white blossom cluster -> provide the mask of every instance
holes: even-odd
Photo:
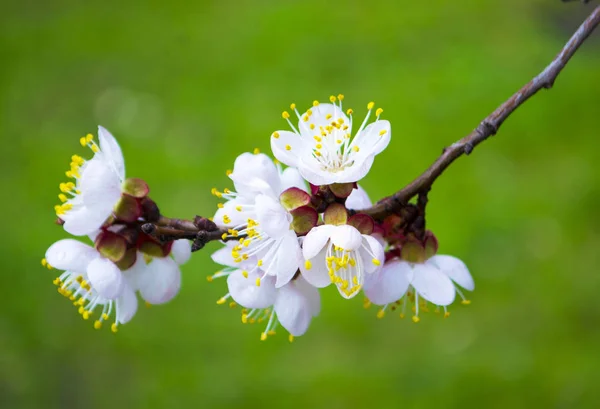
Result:
[[[213,194],[223,200],[212,220],[222,231],[222,246],[211,258],[223,268],[207,278],[226,277],[227,291],[216,303],[242,307],[242,323],[264,323],[260,338],[266,340],[281,325],[289,334],[290,340],[304,334],[321,309],[320,290],[332,284],[345,300],[363,293],[366,305],[381,305],[377,316],[382,317],[386,311],[401,308],[401,317],[411,308],[414,322],[419,322],[419,313],[428,310],[430,304],[438,310],[452,304],[457,293],[468,304],[461,289],[474,290],[474,283],[466,266],[457,258],[437,254],[437,241],[432,233],[415,234],[403,230],[397,216],[375,221],[366,211],[372,204],[367,194],[357,183],[367,175],[376,156],[388,146],[391,136],[390,122],[381,119],[382,109],[375,109],[372,102],[367,105],[367,115],[361,123],[354,123],[353,110],[342,110],[343,95],[330,96],[330,103],[315,102],[301,114],[293,103],[290,108],[298,120],[293,122],[287,110],[282,115],[292,130],[272,132],[271,149],[276,161],[258,152],[240,154],[228,174],[234,189],[212,190]],[[164,242],[142,232],[141,223],[158,221],[161,217],[156,206],[148,196],[149,188],[142,179],[126,179],[123,157],[119,146],[111,134],[100,126],[97,145],[91,135],[81,138],[81,144],[90,148],[95,155],[88,161],[75,154],[66,175],[72,181],[60,184],[60,204],[54,208],[66,232],[76,236],[88,236],[93,246],[71,238],[58,241],[49,248],[42,264],[65,272],[54,280],[59,292],[73,302],[85,320],[92,317],[96,329],[110,319],[113,332],[135,315],[138,303],[136,292],[149,304],[159,304],[171,300],[179,291],[181,280],[180,265],[190,258],[191,248],[187,239]]]

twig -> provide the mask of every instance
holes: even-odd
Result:
[[[504,121],[523,103],[542,88],[551,88],[556,78],[576,51],[594,30],[600,22],[600,7],[598,5],[573,35],[561,51],[554,59],[541,73],[528,83],[481,122],[478,127],[465,137],[454,143],[450,147],[446,148],[442,154],[427,170],[405,187],[391,196],[383,199],[372,207],[363,211],[376,219],[380,220],[391,214],[396,213],[414,196],[425,189],[429,189],[434,182],[453,161],[464,154],[469,155],[477,145],[496,133]]]

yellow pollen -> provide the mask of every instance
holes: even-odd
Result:
[[[444,314],[444,318],[448,318],[450,316],[450,312],[448,311],[447,310]]]
[[[290,116],[288,112],[287,111],[283,111],[282,115],[283,119],[289,119]]]
[[[376,116],[380,116],[383,111],[383,109],[382,108],[378,108],[376,111]]]
[[[261,283],[261,282],[260,278],[257,278],[256,281],[256,286],[259,287],[260,287]]]
[[[94,138],[92,134],[90,133],[89,132],[86,136],[86,142],[88,143],[92,142]]]
[[[375,258],[373,258],[372,261],[373,264],[377,266],[381,266],[379,265],[381,264],[379,260]]]
[[[243,324],[244,322],[244,324],[248,323],[248,315],[246,314],[242,314],[241,319]]]
[[[331,114],[327,114],[326,116],[326,120],[328,120],[332,118],[332,115]]]
[[[118,327],[116,323],[113,323],[111,326],[111,330],[113,333],[117,333],[118,331]]]
[[[310,270],[312,268],[312,264],[310,260],[306,260],[305,262],[305,266],[306,270]]]
[[[310,124],[309,126],[311,130],[314,130],[315,129],[315,125],[314,124]]]
[[[412,317],[412,321],[415,323],[417,323],[421,320],[420,319],[419,317],[415,315],[415,316]]]
[[[100,329],[102,326],[102,322],[98,320],[97,319],[94,323],[94,328],[96,329]]]
[[[382,318],[385,316],[385,311],[383,309],[379,309],[381,310],[378,310],[377,314],[377,318],[381,319]]]
[[[244,278],[248,278],[248,272],[246,271],[242,271],[242,274]]]
[[[337,100],[343,101],[344,99],[344,95],[342,94],[338,94],[337,98],[339,99]]]
[[[296,104],[294,103],[293,103],[290,105],[290,109],[293,110],[297,109],[296,108]]]
[[[238,205],[237,207],[236,205],[236,210],[239,212],[243,211],[242,210],[242,206]]]
[[[279,134],[278,132],[275,132],[271,135],[276,139],[278,139],[280,135]]]
[[[207,280],[208,282],[212,282],[213,280],[213,276],[207,276]]]
[[[224,204],[223,203],[219,203],[217,204],[218,208],[224,208]]]
[[[46,267],[48,263],[47,262],[46,258],[43,258],[41,261],[42,266]]]
[[[386,134],[387,132],[387,130],[381,130],[379,133],[380,136],[382,136]]]
[[[219,305],[221,305],[225,303],[226,301],[227,300],[223,297],[219,298],[221,299],[218,299],[216,303]]]
[[[375,104],[374,102],[369,102],[367,106],[367,107],[369,110],[373,109],[373,108]]]
[[[289,334],[288,339],[291,344],[294,340],[294,336],[291,334]]]
[[[316,144],[316,148],[319,149],[323,148],[322,147],[322,144]]]
[[[262,340],[260,341],[265,341],[267,338],[267,334],[266,332],[262,332],[261,335],[260,339]]]
[[[237,306],[236,302],[233,301],[229,303],[229,307],[232,308],[236,307]]]
[[[460,302],[464,305],[468,305],[471,304],[471,301],[469,300],[463,299],[465,300],[463,300]]]
[[[355,152],[359,152],[360,148],[358,146],[354,146],[353,149]]]
[[[65,202],[68,200],[65,194],[62,193],[58,195],[59,200],[64,203]]]
[[[319,105],[319,101],[315,100],[313,102],[313,107],[315,107]]]
[[[233,171],[229,169],[225,171],[226,175],[226,176],[230,176],[233,172]]]
[[[88,311],[84,311],[82,314],[82,316],[84,320],[88,320],[90,315],[90,312]]]
[[[256,155],[260,153],[260,149],[258,148],[254,148],[253,153]],[[225,192],[228,193],[230,192]]]
[[[257,264],[259,267],[263,265],[263,260],[261,259],[259,259],[257,263]]]
[[[99,150],[98,146],[96,145],[91,145],[91,150],[95,153],[97,153]]]
[[[334,103],[336,101],[336,97],[332,95],[329,99],[331,103]]]
[[[81,146],[84,147],[87,145],[87,142],[85,137],[81,137],[79,141],[80,141]]]
[[[221,237],[223,241],[224,240],[227,238],[227,233],[223,233]]]
[[[223,221],[226,225],[227,224],[231,223],[231,219],[226,215],[223,215]]]
[[[285,149],[289,151],[293,148],[288,144],[288,145],[285,146]]]
[[[347,115],[351,116],[353,114],[353,110],[352,109],[348,109],[347,111]]]

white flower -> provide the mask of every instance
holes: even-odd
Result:
[[[357,188],[353,189],[351,193],[346,200],[345,204],[346,208],[357,211],[366,209],[372,206],[372,203],[368,195],[364,189],[358,184]]]
[[[53,244],[47,251],[43,264],[48,264],[54,268],[65,271],[54,282],[58,287],[58,292],[70,299],[79,310],[84,319],[88,319],[96,309],[100,310],[99,318],[94,322],[94,327],[99,329],[104,321],[109,320],[114,310],[115,321],[110,328],[116,333],[119,324],[127,323],[135,314],[137,310],[137,300],[133,289],[128,280],[127,272],[121,272],[117,266],[109,260],[102,257],[98,251],[92,247],[73,239],[63,239]]]
[[[365,277],[377,271],[384,262],[384,249],[377,239],[371,236],[362,234],[354,227],[347,225],[323,225],[314,228],[306,235],[302,246],[305,263],[301,268],[302,274],[309,283],[318,288],[324,287],[334,282],[343,298],[351,298],[357,294],[364,284]]]
[[[189,241],[182,239],[173,242],[170,255],[173,257],[150,257],[142,253],[138,253],[136,263],[128,270],[130,281],[135,289],[138,290],[142,298],[150,304],[162,304],[167,302],[174,298],[180,290],[181,284],[181,272],[179,266],[187,262],[191,256],[191,247]]]
[[[232,258],[238,263],[253,258],[256,262],[251,271],[259,269],[264,273],[255,281],[257,286],[265,276],[276,276],[276,287],[282,287],[293,277],[302,261],[300,246],[297,235],[291,227],[292,215],[278,202],[281,192],[291,187],[305,188],[304,183],[295,169],[288,168],[282,173],[266,155],[244,153],[236,159],[233,172],[229,176],[233,180],[237,193],[226,190],[222,193],[213,188],[213,194],[228,199],[215,214],[214,220],[229,227],[229,237],[241,237],[231,248]]]
[[[94,142],[91,134],[80,139],[82,146],[89,146],[94,153],[93,159],[85,161],[81,156],[73,155],[70,170],[66,172],[67,177],[75,179],[75,183],[71,182],[61,183],[59,198],[63,204],[55,206],[56,213],[64,222],[64,227],[67,232],[77,236],[90,234],[99,229],[110,215],[121,196],[121,185],[125,177],[125,172],[123,156],[120,148],[113,136],[105,129],[99,125],[98,135],[99,145]]]
[[[279,322],[290,334],[290,341],[296,336],[301,336],[306,332],[313,317],[317,316],[320,311],[320,296],[317,289],[309,284],[300,276],[278,289],[275,285],[275,280],[270,277],[262,280],[260,288],[254,285],[254,280],[259,277],[259,272],[244,274],[242,270],[236,270],[229,275],[227,280],[229,292],[226,297],[230,297],[247,310],[243,312],[242,322],[247,323],[262,322],[263,320],[267,322],[265,329],[261,334],[261,339],[265,340],[268,336],[273,334]]]
[[[372,277],[365,289],[365,293],[368,299],[375,304],[384,306],[379,313],[381,317],[388,305],[394,303],[398,306],[403,299],[403,317],[409,297],[415,306],[415,314],[412,321],[419,322],[419,308],[425,305],[419,302],[419,297],[435,305],[444,307],[446,317],[449,314],[445,308],[455,300],[455,292],[460,295],[465,305],[469,303],[458,286],[470,291],[474,290],[474,282],[465,264],[457,258],[446,255],[436,255],[421,263],[412,263],[400,260],[394,260],[387,262],[378,274]]]
[[[271,135],[271,148],[276,159],[287,165],[298,169],[302,177],[314,185],[323,185],[355,182],[361,179],[369,172],[375,156],[385,149],[390,141],[391,130],[389,121],[379,119],[382,109],[377,109],[375,122],[367,125],[374,103],[368,103],[368,114],[352,138],[353,123],[352,110],[347,110],[349,117],[342,110],[343,95],[336,97],[330,97],[332,104],[319,104],[316,100],[311,108],[301,115],[296,109],[295,104],[291,106],[298,118],[298,128],[296,129],[289,119],[290,115],[284,111],[283,116],[288,122],[293,131],[277,131]],[[334,103],[339,100],[339,105]]]

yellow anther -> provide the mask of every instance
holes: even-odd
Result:
[[[360,148],[359,147],[355,145],[353,148],[353,149],[355,152],[359,152]]]
[[[42,266],[46,267],[48,263],[47,262],[46,258],[43,258],[41,261]]]
[[[226,225],[227,224],[231,223],[231,219],[226,215],[223,215],[223,221]]]
[[[217,206],[219,208],[224,208],[224,204],[222,203],[218,203]]]
[[[280,136],[278,132],[275,132],[272,134],[273,138],[278,139]]]
[[[386,134],[387,132],[387,130],[381,130],[379,133],[380,136],[382,136]]]
[[[86,142],[89,143],[93,141],[94,137],[91,133],[88,133],[86,136]]]
[[[336,97],[332,95],[329,99],[331,103],[334,103],[336,101]]]
[[[289,119],[290,116],[288,112],[287,111],[283,111],[282,115],[283,119]]]
[[[101,314],[103,315],[101,316],[103,320],[108,320],[109,318],[108,314],[104,313],[105,314]]]
[[[285,149],[288,151],[290,151],[292,148],[289,144],[285,146]]]
[[[293,103],[290,105],[290,109],[293,110],[297,109],[296,108],[296,104],[294,103]]]
[[[260,278],[257,278],[256,281],[256,286],[259,287],[260,287],[261,283],[261,282]]]
[[[294,340],[294,336],[291,334],[289,334],[288,339],[291,344]]]
[[[267,334],[266,332],[262,332],[260,337],[261,341],[265,341],[267,338]]]
[[[326,116],[326,120],[328,120],[332,118],[332,115],[331,114],[327,114]]]
[[[314,152],[316,156],[321,156],[321,153],[318,151],[316,151]]]
[[[243,245],[244,247],[248,247],[251,243],[251,240],[247,239],[243,241]]]
[[[358,280],[356,276],[355,275],[352,279],[352,281],[354,285],[358,285]]]
[[[235,207],[236,211],[240,212],[242,211],[242,207],[243,206],[239,205]]]
[[[260,153],[260,149],[258,148],[254,148],[253,153],[256,155]],[[226,191],[225,193],[230,193]],[[226,188],[225,190],[227,190]]]
[[[117,333],[118,331],[118,327],[116,323],[113,323],[111,326],[111,330],[113,333]]]
[[[376,111],[376,116],[380,116],[383,111],[383,109],[382,108],[378,108]]]
[[[243,272],[242,270],[242,274],[244,278],[248,278],[248,272],[244,270]]]
[[[348,116],[351,116],[353,113],[353,109],[349,109],[346,111]]]
[[[465,299],[460,302],[464,305],[468,305],[471,304],[471,301],[466,299]]]
[[[401,319],[405,318],[405,314],[404,313],[400,313],[399,316]]]
[[[377,314],[377,318],[381,319],[382,318],[385,316],[385,310],[381,309],[379,310],[378,310]]]
[[[263,260],[261,259],[260,258],[257,262],[257,266],[259,266],[259,267],[263,265]]]
[[[226,176],[230,176],[233,172],[233,171],[229,169],[225,171],[226,175]]]
[[[95,145],[91,145],[91,150],[95,153],[97,153],[99,150],[98,146],[94,144]]]
[[[344,99],[344,95],[342,94],[338,94],[337,98],[338,98],[339,101],[343,101]]]
[[[311,130],[314,130],[315,129],[315,125],[314,124],[310,124],[309,126]]]
[[[367,107],[369,110],[373,109],[373,108],[375,104],[374,102],[369,102],[367,106]]]
[[[97,319],[94,323],[94,328],[96,329],[100,329],[102,326],[102,322],[98,320]]]
[[[373,258],[372,261],[373,264],[377,266],[381,266],[379,265],[381,264],[379,260],[375,258]]]
[[[308,115],[304,115],[302,118],[302,119],[304,122],[308,122],[310,118]]]
[[[221,237],[223,239],[221,240],[226,240],[227,236],[227,233],[223,233]]]
[[[207,276],[207,280],[208,282],[212,282],[214,278],[212,277],[214,276]]]
[[[81,137],[79,141],[80,141],[81,146],[84,147],[87,145],[87,142],[85,137]]]
[[[420,319],[419,317],[415,315],[415,316],[412,317],[412,321],[415,323],[417,323],[421,320]]]
[[[316,149],[321,149],[322,148],[322,144],[319,143],[315,145]]]
[[[365,298],[364,302],[363,303],[363,307],[366,309],[370,308],[371,304],[372,305],[371,301]]]
[[[312,107],[315,107],[319,105],[319,101],[315,100],[314,100],[312,105],[314,106]]]
[[[305,266],[306,270],[310,270],[312,268],[312,264],[310,260],[306,260],[305,262]]]
[[[67,196],[64,194],[62,193],[58,195],[59,200],[64,203],[65,202],[68,200]]]
[[[241,319],[242,323],[247,324],[248,322],[248,315],[244,313],[243,315],[242,313]]]
[[[237,305],[238,304],[234,301],[233,301],[229,303],[229,307],[232,308],[236,307]]]
[[[221,299],[218,299],[216,303],[219,305],[221,305],[225,303],[226,301],[227,300],[223,297],[219,298]]]
[[[444,318],[448,318],[450,316],[450,312],[449,311],[445,311],[444,316]]]
[[[90,313],[91,312],[83,310],[85,311],[82,314],[82,316],[84,320],[88,320],[90,316]]]

